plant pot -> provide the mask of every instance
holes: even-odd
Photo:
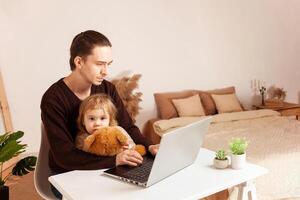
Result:
[[[245,167],[246,163],[246,153],[245,153],[241,155],[237,155],[231,154],[231,168],[234,169],[241,169]]]
[[[229,164],[229,160],[228,159],[224,160],[220,160],[215,158],[214,161],[214,167],[218,169],[223,169],[227,168]]]
[[[7,186],[0,186],[0,199],[3,200],[9,200],[9,187]]]

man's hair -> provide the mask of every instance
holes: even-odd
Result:
[[[75,57],[78,56],[85,58],[86,56],[91,54],[92,51],[95,46],[101,46],[99,47],[107,46],[111,47],[112,46],[110,42],[107,37],[100,33],[96,31],[92,30],[87,30],[87,31],[79,33],[79,34],[75,36],[72,42],[70,49],[70,59],[69,61],[72,72],[76,67],[74,61]]]
[[[117,118],[117,110],[111,99],[108,95],[104,94],[98,94],[95,94],[88,97],[84,100],[82,102],[80,105],[78,118],[77,120],[77,124],[79,132],[86,132],[85,126],[84,123],[84,116],[88,110],[101,109],[110,117],[109,126],[114,126],[118,125]]]

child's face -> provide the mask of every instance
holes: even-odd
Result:
[[[109,126],[109,122],[110,120],[109,116],[105,110],[103,109],[89,109],[84,115],[84,125],[88,133],[91,134],[96,130],[100,128],[101,127],[105,127]]]

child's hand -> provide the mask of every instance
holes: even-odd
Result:
[[[123,149],[126,150],[131,150],[135,148],[135,143],[132,141],[130,140],[129,139],[125,145],[123,145]]]
[[[148,149],[152,155],[156,155],[159,149],[159,144],[155,144],[157,145],[150,145]]]

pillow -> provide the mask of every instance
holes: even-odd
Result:
[[[176,109],[179,116],[180,117],[199,116],[204,116],[205,114],[201,101],[201,100],[198,94],[195,95],[187,98],[181,99],[172,99],[172,101]]]
[[[177,111],[172,102],[172,99],[177,99],[189,97],[194,95],[198,93],[198,91],[196,90],[186,90],[184,91],[172,92],[158,93],[154,93],[155,103],[156,101],[157,110],[159,118],[164,119],[168,119],[176,117],[178,117]]]
[[[217,113],[216,107],[213,98],[212,100],[211,94],[210,94],[206,92],[200,92],[199,95],[201,99],[203,107],[204,107],[205,113],[207,115],[213,115]]]
[[[232,87],[228,87],[219,89],[204,91],[199,91],[200,99],[201,97],[202,104],[205,110],[205,114],[208,115],[212,115],[217,114],[217,109],[214,101],[211,95],[214,94],[230,94],[235,93],[235,89],[232,85]]]
[[[227,94],[221,95],[212,94],[212,97],[216,105],[216,107],[218,111],[218,113],[222,113],[235,112],[242,111],[241,105],[240,104],[235,94],[235,93],[231,94]]]
[[[157,108],[157,113],[159,118],[164,119],[168,119],[173,118],[178,116],[176,109],[173,103],[172,104],[172,99],[177,99],[184,98],[192,96],[196,94],[200,94],[201,101],[205,111],[206,115],[210,115],[217,114],[216,106],[215,105],[214,101],[211,96],[211,94],[228,94],[235,93],[235,88],[233,87],[228,87],[224,88],[206,91],[192,90],[187,90],[174,92],[154,93],[154,96]]]

